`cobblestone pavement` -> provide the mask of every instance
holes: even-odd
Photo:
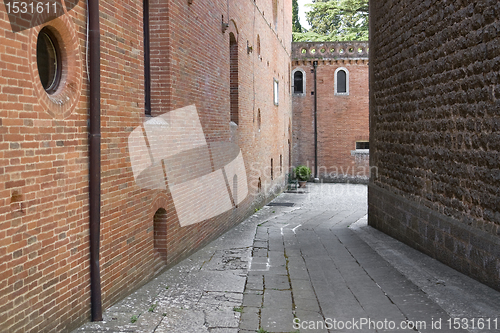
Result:
[[[241,224],[176,266],[166,271],[131,295],[108,309],[104,314],[104,321],[85,324],[73,332],[169,332],[190,333],[205,332],[218,333],[281,332],[487,332],[500,331],[500,293],[493,290],[412,249],[366,225],[367,213],[366,186],[343,184],[309,184],[306,193],[285,193]],[[488,325],[484,329],[471,328],[472,320]],[[460,318],[459,326],[454,318]]]

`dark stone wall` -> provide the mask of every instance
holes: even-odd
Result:
[[[499,289],[500,255],[494,248],[500,248],[500,56],[500,1],[420,1],[403,0],[383,1],[370,1],[371,28],[370,57],[370,162],[378,171],[371,178],[369,200],[370,212],[369,223],[382,230],[474,277]],[[448,221],[453,228],[447,226]]]

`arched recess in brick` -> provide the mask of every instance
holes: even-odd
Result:
[[[154,240],[154,247],[155,253],[157,253],[162,260],[166,262],[167,260],[167,211],[163,208],[159,208],[155,213],[153,218]]]

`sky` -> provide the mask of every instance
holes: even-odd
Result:
[[[305,13],[308,8],[305,6],[303,5],[312,3],[312,0],[298,0],[299,10],[299,19],[302,26],[303,27],[307,29],[311,28],[310,27],[306,20],[306,18]]]

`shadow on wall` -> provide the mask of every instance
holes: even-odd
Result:
[[[207,143],[195,105],[191,105],[148,120],[134,130],[129,136],[128,141],[129,153],[136,184],[143,189],[160,190],[169,190],[171,194],[180,225],[185,226],[198,223],[228,211],[242,202],[248,196],[248,189],[245,165],[242,153],[238,145],[230,142],[223,142]]]

